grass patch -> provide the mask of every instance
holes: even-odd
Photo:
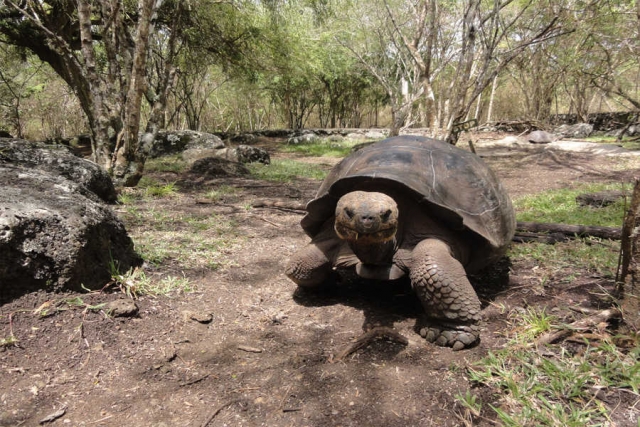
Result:
[[[148,159],[145,163],[144,169],[145,173],[156,172],[167,172],[180,173],[186,170],[187,163],[182,157],[180,153],[176,155],[163,156],[156,158]]]
[[[134,299],[142,295],[163,296],[168,296],[175,293],[181,293],[192,292],[194,289],[189,280],[185,277],[181,278],[170,276],[165,277],[159,280],[154,280],[147,276],[143,270],[137,267],[129,270],[125,273],[120,273],[112,264],[111,268],[112,282],[119,287],[122,292],[130,298]]]
[[[291,144],[284,145],[281,149],[285,152],[292,153],[297,153],[306,156],[320,157],[324,156],[329,157],[344,157],[351,153],[354,146],[362,143],[362,141],[354,140],[333,141],[326,140],[322,141],[317,141],[309,143]]]
[[[318,166],[308,163],[285,159],[280,160],[273,160],[270,165],[264,165],[260,163],[251,163],[247,165],[253,176],[259,179],[270,181],[283,182],[289,182],[297,178],[305,178],[321,180],[326,177],[328,171]]]
[[[206,199],[213,201],[218,201],[223,200],[224,196],[236,194],[238,190],[234,187],[226,185],[222,185],[213,190],[208,191],[203,197]]]
[[[558,271],[566,268],[572,272],[581,272],[596,275],[602,277],[612,277],[617,269],[619,253],[619,243],[595,238],[586,238],[558,243],[552,245],[534,242],[513,244],[509,250],[509,256],[513,261],[522,260],[534,260],[536,264],[544,266],[544,271]],[[573,276],[569,275],[564,278],[569,281]]]
[[[619,395],[620,391],[631,395],[632,400],[640,401],[640,346],[632,347],[630,351],[617,347],[612,338],[606,336],[595,346],[585,341],[580,352],[571,353],[561,346],[548,346],[543,354],[533,347],[532,341],[541,334],[562,327],[555,318],[546,314],[545,309],[530,309],[517,313],[512,317],[513,327],[509,342],[504,349],[493,352],[469,368],[468,375],[472,382],[490,387],[499,399],[499,405],[487,405],[486,410],[494,413],[502,426],[563,426],[612,425],[610,414],[617,404],[613,403],[609,406],[597,396]],[[456,396],[457,401],[474,416],[478,416],[484,404],[471,392]]]
[[[576,196],[581,194],[609,190],[624,190],[631,193],[631,184],[594,184],[582,186],[580,188],[555,190],[533,195],[515,198],[513,202],[518,221],[528,221],[573,224],[600,226],[621,226],[625,210],[625,200],[621,199],[607,207],[597,208],[579,206],[576,201]]]
[[[590,136],[583,139],[588,142],[610,144],[617,145],[621,146],[626,149],[631,150],[640,150],[640,141],[634,140],[637,137],[630,137],[626,136],[619,142],[616,136],[597,135],[595,136]]]
[[[235,223],[222,216],[211,214],[205,216],[187,215],[183,216],[173,215],[166,211],[154,209],[128,208],[126,219],[140,228],[131,228],[130,233],[134,241],[136,251],[149,263],[157,265],[169,262],[175,262],[186,268],[210,268],[215,269],[226,263],[225,254],[240,241],[235,228]]]
[[[576,198],[580,194],[610,190],[631,190],[630,185],[612,184],[592,184],[573,189],[555,190],[515,199],[514,204],[518,221],[527,221],[584,225],[621,227],[626,206],[624,199],[602,208],[585,207],[577,205]],[[566,270],[570,272],[563,280],[572,280],[575,276],[585,272],[603,277],[612,277],[617,268],[619,255],[619,243],[598,238],[590,237],[550,245],[542,243],[521,243],[510,246],[509,255],[513,261],[524,260],[535,261],[537,265],[542,266],[545,274]]]
[[[151,181],[151,180],[143,182],[142,179],[138,187],[143,190],[146,197],[157,198],[164,198],[174,196],[177,192],[177,188],[175,182],[169,183],[164,184]]]

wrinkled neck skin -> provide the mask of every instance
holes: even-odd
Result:
[[[383,243],[368,244],[357,241],[348,241],[349,246],[354,253],[363,264],[376,265],[388,265],[393,263],[393,258],[397,248],[397,243],[395,238]]]

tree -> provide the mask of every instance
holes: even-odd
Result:
[[[42,66],[32,66],[27,60],[23,60],[15,49],[5,47],[1,50],[4,66],[0,71],[0,108],[3,112],[3,115],[15,131],[15,136],[19,138],[24,138],[24,124],[21,113],[23,100],[29,97],[40,90],[43,85],[31,83],[34,77],[39,71]]]
[[[640,71],[640,0],[632,1],[619,0],[614,2],[596,2],[598,9],[592,9],[592,13],[597,13],[599,24],[591,27],[592,31],[584,36],[589,42],[589,50],[585,49],[583,55],[589,60],[583,62],[582,73],[588,75],[592,84],[637,113],[640,113],[640,95],[637,84]]]
[[[165,107],[167,90],[171,86],[175,69],[173,61],[178,50],[178,29],[183,17],[184,5],[181,1],[166,4],[161,10],[163,0],[139,0],[137,8],[122,0],[93,1],[89,0],[36,1],[28,0],[20,2],[6,0],[0,8],[0,32],[8,43],[30,50],[42,61],[49,64],[74,91],[87,118],[92,135],[93,160],[111,172],[116,183],[122,185],[135,185],[140,179],[149,146],[157,131],[158,113]],[[160,32],[157,27],[162,27],[162,33],[170,35],[166,43],[167,58],[160,82],[155,88],[149,84],[146,74],[147,57],[152,38]],[[138,135],[141,115],[142,99],[145,95],[151,103],[150,113],[142,139]]]

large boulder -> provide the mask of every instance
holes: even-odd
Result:
[[[53,147],[52,154],[43,153],[40,146],[33,150],[34,144],[25,141],[13,140],[10,145],[13,155],[24,145],[23,157],[29,152],[39,155],[43,162],[37,164],[34,160],[13,162],[5,156],[7,152],[0,149],[0,179],[3,184],[0,188],[0,304],[31,291],[42,289],[54,291],[67,290],[98,289],[106,285],[111,277],[111,266],[116,266],[121,273],[141,263],[123,224],[109,207],[84,182],[76,182],[73,177],[85,177],[96,166],[88,162],[76,162],[73,167],[66,164],[66,155],[61,155],[59,161],[51,161],[59,150]]]
[[[589,136],[593,132],[594,128],[593,124],[585,123],[579,123],[571,125],[565,124],[558,127],[554,129],[554,133],[566,138],[584,138]]]
[[[270,164],[270,157],[268,152],[262,148],[245,145],[234,146],[226,143],[219,137],[209,133],[186,130],[182,131],[163,131],[159,132],[154,143],[150,156],[157,157],[162,155],[182,153],[182,158],[192,165],[195,161],[205,158],[214,157],[242,163],[258,162],[266,164]],[[246,137],[238,140],[250,140],[250,138]]]
[[[548,144],[553,142],[558,139],[556,135],[542,130],[536,130],[529,133],[526,137],[529,143],[540,144]]]
[[[157,157],[167,155],[180,153],[189,148],[206,148],[225,147],[224,143],[218,136],[207,133],[188,130],[178,131],[170,131],[160,130],[157,135],[148,157]]]
[[[88,160],[78,157],[72,153],[68,147],[61,145],[53,145],[16,139],[0,138],[0,164],[8,163],[28,169],[36,169],[54,173],[86,188],[86,190],[93,193],[107,203],[115,203],[117,194],[110,176],[102,167]]]

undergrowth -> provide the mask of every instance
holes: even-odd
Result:
[[[612,412],[624,410],[636,415],[636,425],[638,412],[632,405],[621,405],[623,394],[637,405],[640,401],[640,350],[637,337],[633,337],[635,345],[619,347],[618,343],[625,341],[605,333],[599,334],[598,339],[584,335],[582,341],[571,350],[565,345],[547,345],[542,349],[537,348],[535,342],[543,333],[565,328],[556,318],[547,314],[544,309],[529,309],[513,314],[507,344],[502,350],[490,351],[486,357],[468,367],[468,376],[471,382],[492,389],[495,401],[487,404],[471,391],[456,396],[457,401],[467,410],[466,419],[477,417],[482,413],[491,418],[496,417],[502,426],[578,426],[618,425],[612,422]]]

